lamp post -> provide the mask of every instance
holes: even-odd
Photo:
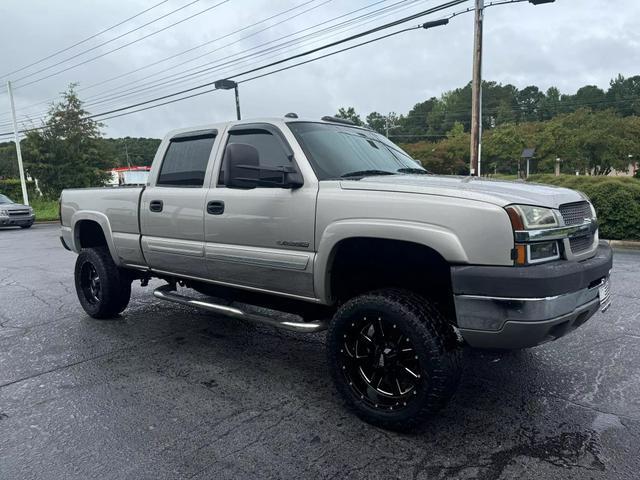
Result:
[[[235,81],[227,79],[222,79],[224,80],[219,80],[214,83],[215,88],[218,89],[227,90],[234,89],[235,94],[236,112],[237,116],[237,120],[241,120],[240,106],[238,85]]]

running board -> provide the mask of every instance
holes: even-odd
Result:
[[[277,320],[273,318],[244,311],[234,307],[213,303],[207,301],[190,298],[176,293],[172,285],[165,285],[155,289],[153,293],[156,298],[197,308],[219,314],[231,317],[268,325],[281,329],[298,332],[312,333],[321,331],[327,329],[327,322],[323,321],[303,322],[294,322]]]

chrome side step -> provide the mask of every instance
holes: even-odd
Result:
[[[244,311],[234,307],[223,305],[201,300],[191,298],[178,294],[171,285],[165,285],[155,289],[153,293],[156,298],[193,307],[223,315],[263,324],[290,331],[312,333],[321,331],[327,329],[327,322],[323,321],[303,322],[294,322],[277,320],[273,318]]]

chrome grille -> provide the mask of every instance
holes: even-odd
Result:
[[[570,203],[560,206],[560,211],[566,226],[583,224],[584,220],[593,218],[590,204],[585,201],[580,202]]]

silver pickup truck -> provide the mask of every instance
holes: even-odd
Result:
[[[130,298],[132,281],[159,278],[168,282],[153,292],[157,298],[294,331],[313,332],[327,329],[328,365],[336,386],[348,405],[365,420],[392,429],[412,428],[445,404],[455,390],[460,372],[460,346],[495,349],[522,349],[555,340],[585,323],[594,313],[609,306],[609,273],[613,262],[610,248],[599,241],[596,214],[588,199],[580,192],[548,186],[431,175],[398,146],[379,134],[333,117],[305,121],[290,113],[284,118],[232,122],[170,132],[158,148],[146,187],[65,190],[61,197],[62,245],[78,254],[74,282],[83,308],[92,318],[113,318],[125,310]]]

